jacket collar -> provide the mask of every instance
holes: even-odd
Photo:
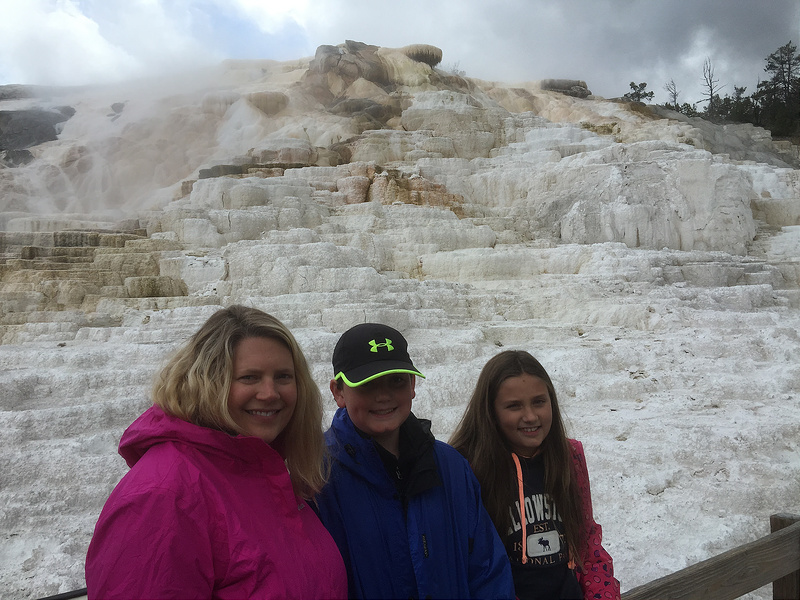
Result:
[[[286,469],[284,460],[276,450],[259,438],[239,435],[235,436],[218,430],[196,425],[166,413],[159,406],[153,405],[132,423],[126,430],[121,438],[118,451],[131,468],[145,453],[151,447],[160,443],[170,442],[184,444],[202,449],[205,453],[248,463],[275,463],[278,470]]]
[[[333,458],[350,471],[369,481],[387,494],[393,494],[395,490],[394,484],[388,475],[376,448],[376,444],[367,436],[358,430],[352,422],[345,408],[339,408],[335,414],[331,427],[326,433],[326,441]],[[418,419],[412,412],[400,428],[400,457],[398,462],[401,471],[407,475],[407,482],[404,486],[406,495],[411,497],[441,484],[435,456],[435,439],[430,430],[430,420]]]

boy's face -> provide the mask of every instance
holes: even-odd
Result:
[[[343,383],[340,390],[335,380],[331,380],[330,387],[338,406],[346,409],[350,418],[356,427],[383,445],[382,440],[390,439],[399,434],[399,428],[409,416],[413,399],[415,395],[415,376],[405,373],[390,373],[357,387],[349,387]]]

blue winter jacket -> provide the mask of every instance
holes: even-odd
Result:
[[[321,519],[337,543],[347,568],[349,597],[357,598],[514,598],[513,582],[506,552],[482,503],[479,485],[467,462],[455,449],[433,438],[427,421],[420,421],[412,414],[401,429],[401,454],[403,429],[409,429],[416,436],[414,447],[420,450],[414,466],[424,491],[409,491],[404,502],[371,440],[358,433],[343,407],[337,412],[325,437],[333,460],[330,480],[317,499]]]

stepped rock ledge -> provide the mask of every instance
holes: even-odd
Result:
[[[459,420],[482,364],[500,349],[521,348],[536,354],[552,375],[572,432],[587,448],[596,515],[625,590],[766,534],[770,512],[800,512],[800,158],[798,148],[750,125],[716,125],[657,107],[597,98],[585,81],[557,79],[513,84],[479,80],[441,68],[442,50],[424,43],[395,49],[348,41],[319,47],[315,56],[291,61],[235,60],[183,77],[85,89],[0,86],[0,471],[0,596],[36,598],[83,587],[83,560],[100,508],[126,468],[115,449],[123,429],[148,406],[150,378],[168,355],[221,306],[242,302],[273,313],[295,332],[326,400],[332,348],[341,332],[360,321],[382,321],[407,333],[415,362],[428,377],[416,387],[415,413],[433,421],[434,434],[445,441]],[[705,543],[686,547],[686,532]]]

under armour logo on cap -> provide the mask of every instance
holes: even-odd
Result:
[[[364,323],[351,328],[341,336],[334,350],[332,361],[335,379],[341,379],[348,387],[356,387],[381,376],[391,373],[408,373],[424,378],[414,365],[409,356],[407,342],[401,333],[395,329],[386,325],[373,323]]]
[[[384,343],[378,343],[374,340],[370,340],[371,352],[377,353],[379,348],[386,348],[387,351],[392,351],[394,348],[390,339],[386,338]]]

